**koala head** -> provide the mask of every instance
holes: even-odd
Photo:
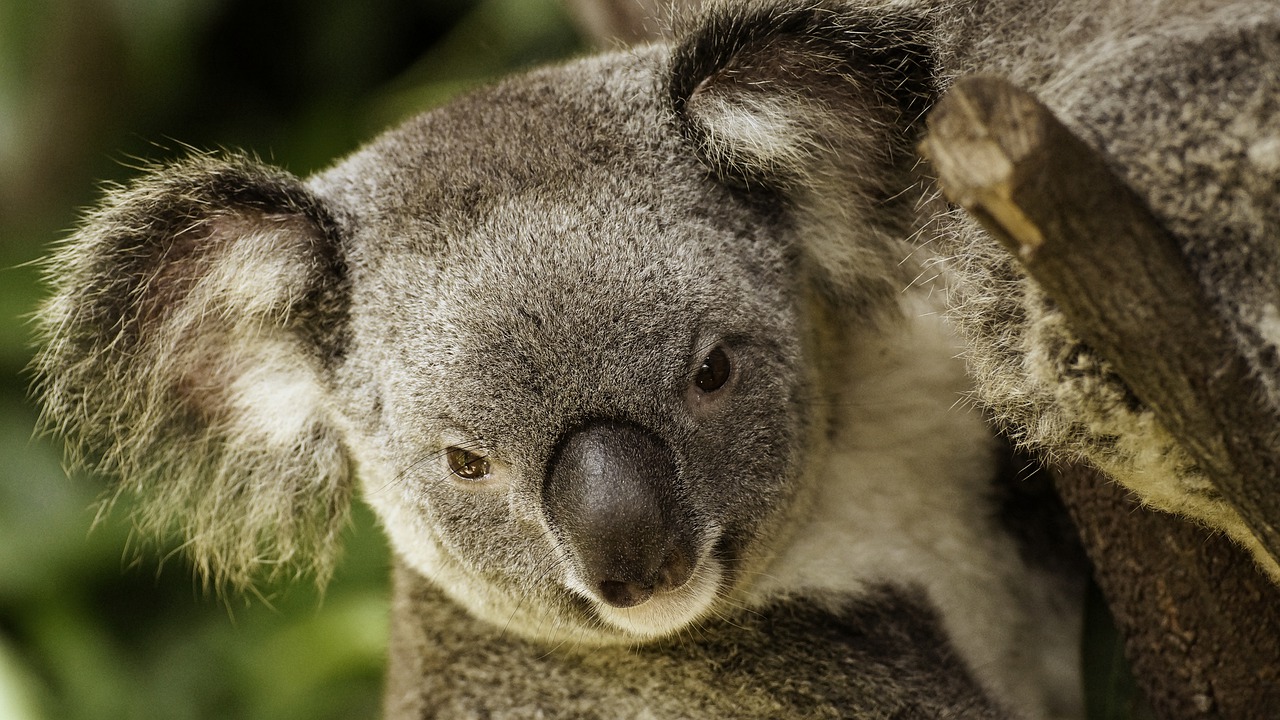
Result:
[[[60,249],[49,271],[56,292],[40,313],[45,346],[36,364],[48,421],[68,437],[78,460],[106,471],[143,499],[136,521],[147,533],[176,533],[209,577],[237,584],[292,569],[329,570],[352,494],[359,489],[380,517],[399,558],[477,614],[527,635],[624,642],[669,634],[729,601],[771,555],[819,467],[831,406],[821,401],[826,364],[844,345],[893,321],[901,292],[919,270],[907,259],[914,186],[911,128],[932,92],[919,23],[901,18],[851,19],[820,2],[799,10],[716,11],[688,30],[680,43],[585,59],[506,82],[410,120],[318,175],[303,180],[244,156],[198,156],[156,169],[110,197]]]

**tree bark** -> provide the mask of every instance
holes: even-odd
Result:
[[[1177,240],[1158,222],[1142,200],[1111,171],[1102,157],[1074,135],[1031,95],[996,77],[962,79],[931,114],[925,150],[937,168],[944,191],[978,219],[989,232],[1019,258],[1029,275],[1053,298],[1081,339],[1111,362],[1125,382],[1196,461],[1273,557],[1280,558],[1280,407],[1265,380],[1252,370],[1251,351],[1217,311],[1189,268]]]
[[[1191,454],[1275,557],[1280,557],[1280,483],[1280,449],[1274,441],[1280,410],[1251,368],[1247,352],[1197,283],[1177,243],[1134,192],[1113,174],[1102,157],[1076,137],[1031,95],[996,77],[962,79],[934,111],[923,150],[933,162],[944,191],[1017,256],[1030,276],[1054,299],[1080,337],[1111,362],[1126,383]],[[1089,467],[1053,468],[1059,490],[1072,515],[1121,632],[1137,679],[1160,718],[1280,718],[1280,592],[1234,544],[1176,517],[1141,508],[1121,487]]]
[[[1125,489],[1086,465],[1049,468],[1095,568],[1094,574],[1123,638],[1135,679],[1157,717],[1182,720],[1219,718],[1269,720],[1280,718],[1280,590],[1256,570],[1248,554],[1221,535],[1215,535],[1173,516],[1141,507]]]

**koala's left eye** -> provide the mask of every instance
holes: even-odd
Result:
[[[723,387],[731,375],[732,367],[727,353],[720,347],[713,349],[696,372],[694,376],[694,385],[704,393],[712,393]]]
[[[488,459],[483,456],[459,447],[451,447],[446,450],[447,461],[451,471],[460,478],[473,481],[481,480],[489,476],[491,469]]]

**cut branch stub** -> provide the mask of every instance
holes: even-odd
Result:
[[[973,77],[961,79],[933,111],[922,150],[933,163],[945,194],[973,214],[993,236],[1015,253],[1028,273],[1064,312],[1076,334],[1111,363],[1119,375],[1205,471],[1273,558],[1280,558],[1280,408],[1262,378],[1252,371],[1248,353],[1197,281],[1179,245],[1135,192],[1116,176],[1102,156],[1074,135],[1030,94],[997,77]]]

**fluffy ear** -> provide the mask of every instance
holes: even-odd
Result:
[[[138,497],[135,525],[151,537],[177,534],[206,580],[243,586],[254,578],[313,567],[326,580],[347,513],[352,485],[348,458],[326,408],[330,373],[343,352],[348,293],[341,232],[333,214],[293,176],[243,157],[197,157],[154,170],[128,188],[117,189],[57,251],[47,270],[54,293],[37,315],[43,345],[35,361],[36,391],[44,403],[45,425],[66,435],[73,462],[107,472]]]
[[[936,97],[934,65],[929,47],[929,27],[924,18],[880,10],[873,13],[850,8],[848,3],[816,1],[785,9],[769,2],[714,4],[693,26],[674,54],[668,86],[679,122],[705,164],[726,183],[774,190],[795,207],[810,254],[838,289],[869,297],[898,293],[918,270],[903,266],[925,184],[917,174],[915,150],[924,115]]]

